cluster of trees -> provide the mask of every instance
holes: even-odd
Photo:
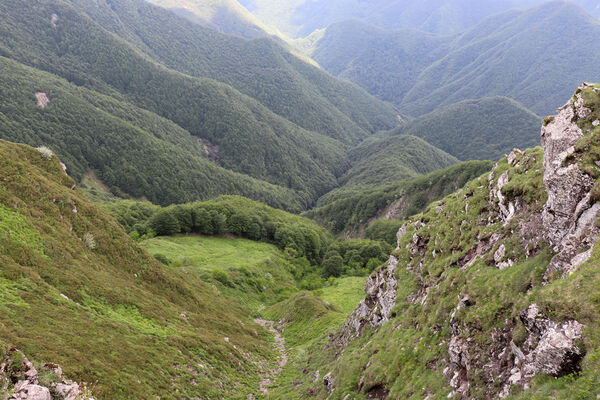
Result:
[[[223,196],[210,201],[174,205],[162,208],[146,202],[122,201],[104,204],[104,208],[119,221],[132,237],[137,239],[150,237],[155,235],[164,236],[180,234],[222,235],[226,234],[275,244],[289,256],[288,262],[293,266],[293,273],[301,288],[310,289],[321,287],[328,278],[346,275],[364,276],[368,274],[386,260],[393,247],[378,235],[372,237],[376,240],[362,239],[352,239],[334,241],[330,233],[309,219],[269,207],[261,203],[238,196]]]
[[[367,275],[381,265],[387,258],[392,249],[384,242],[365,239],[348,239],[346,240],[333,242],[328,248],[322,263],[323,273],[326,277],[338,277],[342,275],[351,275],[360,276]]]
[[[119,221],[134,238],[146,237],[154,235],[165,236],[181,233],[186,234],[219,235],[226,234],[275,244],[294,257],[304,257],[313,265],[319,265],[332,239],[331,234],[311,220],[269,207],[261,203],[239,196],[223,196],[210,201],[189,203],[161,208],[146,202],[126,201],[105,204],[104,208]]]

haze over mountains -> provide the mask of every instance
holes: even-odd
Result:
[[[512,98],[539,115],[551,114],[579,81],[592,80],[600,74],[599,60],[600,46],[593,38],[600,32],[600,22],[572,3],[562,2],[551,2],[523,11],[510,11],[488,18],[461,34],[454,36],[438,36],[412,30],[388,32],[355,20],[330,26],[314,47],[313,57],[326,69],[336,75],[354,81],[376,96],[398,105],[403,112],[410,115],[421,115],[432,111],[437,107],[466,99],[497,95]]]
[[[287,1],[267,0],[240,0],[239,2],[264,22],[279,29],[292,37],[304,37],[316,30],[325,28],[332,24],[351,19],[358,19],[387,30],[396,30],[406,28],[414,28],[422,31],[446,35],[459,33],[481,21],[485,17],[515,8],[526,8],[543,3],[543,0],[429,0],[416,2],[409,0],[371,0],[367,1],[353,0],[291,0]],[[574,0],[578,5],[596,16],[600,16],[600,3],[596,0]]]

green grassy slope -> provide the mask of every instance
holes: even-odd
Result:
[[[539,143],[539,129],[541,122],[541,118],[531,112],[518,103],[505,97],[493,97],[474,100],[468,100],[442,107],[428,114],[411,121],[390,132],[390,134],[406,134],[420,137],[433,145],[462,160],[484,159],[489,160],[496,160],[508,153],[515,148],[523,149],[535,146]]]
[[[208,77],[227,84],[258,101],[277,114],[302,127],[343,141],[355,143],[369,133],[397,124],[396,115],[392,107],[372,97],[355,85],[339,80],[293,56],[274,40],[265,38],[249,41],[237,37],[221,34],[183,19],[164,9],[150,5],[144,0],[115,0],[109,5],[98,6],[96,2],[89,0],[70,0],[79,8],[106,29],[117,34],[134,45],[148,56],[174,70],[198,77]]]
[[[144,197],[158,204],[167,204],[211,197],[221,194],[240,193],[282,208],[301,210],[304,200],[293,191],[226,170],[213,162],[206,156],[203,143],[175,124],[152,113],[143,110],[121,100],[73,85],[53,75],[30,68],[0,56],[0,138],[37,146],[45,145],[53,149],[67,166],[70,175],[80,182],[88,171],[94,170],[103,183],[135,197]],[[35,92],[45,92],[50,103],[44,108],[36,106]]]
[[[204,78],[195,78],[168,70],[148,59],[126,43],[107,32],[73,8],[63,3],[49,0],[24,4],[20,2],[1,4],[3,22],[0,26],[5,41],[0,45],[2,54],[66,78],[73,82],[128,102],[169,119],[193,135],[208,141],[210,145],[218,147],[217,161],[223,167],[302,192],[305,206],[318,196],[335,186],[335,176],[343,173],[348,166],[341,143],[317,133],[307,131],[274,114],[256,101],[223,84]],[[60,14],[56,28],[47,21],[52,13]]]
[[[382,218],[402,219],[422,211],[429,203],[436,201],[463,186],[469,181],[491,169],[493,163],[489,161],[470,161],[462,163],[409,180],[383,186],[367,189],[360,193],[332,198],[328,201],[323,200],[323,204],[303,214],[336,233],[345,232],[349,233],[361,231],[377,219]],[[391,236],[392,243],[395,236],[395,230]]]
[[[562,99],[569,96],[572,87],[583,81],[593,80],[600,74],[599,61],[595,58],[600,53],[597,42],[579,39],[600,35],[600,22],[572,3],[553,1],[527,10],[511,11],[489,17],[459,35],[449,37],[408,30],[384,31],[371,27],[360,21],[351,21],[338,24],[329,28],[315,46],[313,57],[332,73],[350,79],[381,98],[398,105],[401,112],[414,116],[426,114],[441,106],[472,98],[503,96],[516,100],[538,115],[550,114],[562,104]]]
[[[374,187],[409,179],[440,169],[445,168],[458,162],[456,158],[431,145],[418,137],[403,135],[383,138],[377,137],[369,138],[351,151],[349,156],[353,163],[352,168],[340,178],[341,187],[330,192],[320,198],[318,204],[321,205],[342,197],[359,193]]]
[[[84,198],[78,190],[72,190],[73,181],[63,173],[56,156],[46,160],[36,149],[1,141],[0,190],[0,334],[4,342],[18,347],[33,359],[60,363],[68,376],[79,381],[99,382],[93,397],[101,399],[161,398],[173,399],[182,397],[245,398],[250,393],[257,395],[259,378],[257,365],[273,356],[267,334],[249,319],[247,309],[226,299],[219,289],[203,283],[193,275],[164,266],[134,244],[117,223]]]

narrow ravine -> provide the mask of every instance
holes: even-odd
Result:
[[[274,326],[274,321],[266,320],[256,318],[254,322],[266,328],[274,334],[275,347],[279,353],[279,363],[277,369],[271,369],[261,375],[263,379],[261,381],[259,387],[260,392],[264,395],[268,395],[269,393],[268,387],[272,384],[273,381],[286,365],[288,361],[288,357],[286,353],[285,340],[281,335],[281,334]]]

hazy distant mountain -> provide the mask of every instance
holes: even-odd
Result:
[[[385,29],[395,30],[403,28],[415,28],[432,33],[451,34],[461,32],[477,23],[488,16],[514,8],[526,8],[543,2],[543,0],[427,0],[420,1],[408,0],[285,0],[241,0],[240,2],[267,24],[276,27],[291,36],[305,36],[317,29],[325,28],[331,24],[349,19],[356,18]],[[600,2],[596,0],[576,0],[577,3],[593,14],[600,16]]]
[[[254,38],[266,36],[275,33],[267,27],[256,17],[235,0],[147,0],[152,3],[168,9],[192,21],[219,31],[240,36],[247,38]]]
[[[600,41],[593,39],[600,37],[600,22],[572,3],[556,1],[522,11],[515,10],[489,17],[462,34],[451,37],[434,35],[412,30],[384,31],[356,20],[333,25],[316,44],[313,53],[314,59],[330,72],[353,81],[383,99],[399,105],[401,110],[410,115],[421,115],[432,111],[438,107],[470,98],[493,96],[505,96],[518,101],[537,114],[549,114],[561,104],[580,81],[600,79]]]

